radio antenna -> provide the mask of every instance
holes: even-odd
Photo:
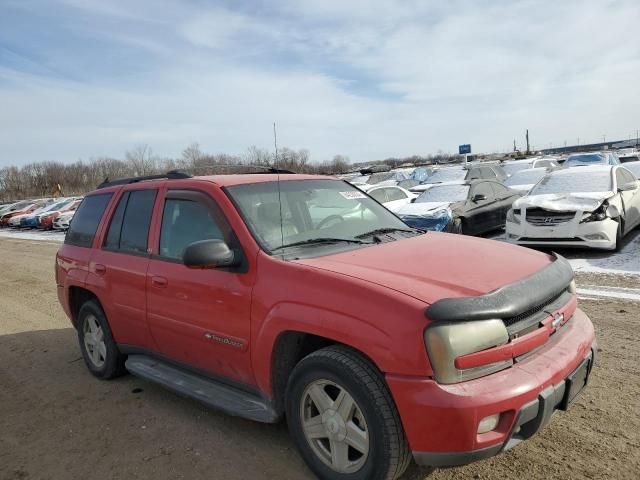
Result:
[[[281,246],[284,246],[284,237],[283,216],[282,199],[281,194],[280,173],[280,169],[278,161],[277,133],[276,127],[276,123],[274,120],[273,125],[274,144],[275,152],[275,157],[274,162],[277,173],[278,199],[280,215],[281,237]]]

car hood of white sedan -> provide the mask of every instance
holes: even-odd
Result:
[[[421,203],[412,203],[405,205],[395,211],[399,216],[405,215],[421,215],[433,213],[433,212],[447,208],[452,204],[448,202],[425,202]]]
[[[553,211],[591,211],[597,208],[604,200],[613,196],[613,192],[587,192],[583,193],[559,194],[532,195],[523,197],[514,202],[513,208],[525,208],[538,207]]]

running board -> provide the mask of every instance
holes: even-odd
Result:
[[[241,390],[184,370],[145,355],[129,355],[125,365],[128,371],[135,375],[160,384],[180,394],[197,400],[209,406],[222,411],[230,415],[242,417],[251,420],[266,423],[274,423],[279,420],[279,416],[269,402],[257,396]]]

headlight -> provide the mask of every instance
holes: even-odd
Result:
[[[605,201],[604,203],[597,208],[597,209],[592,212],[584,214],[582,219],[579,223],[585,223],[595,221],[602,221],[609,217],[609,213],[613,213],[613,209],[609,209],[608,205]]]
[[[451,323],[428,327],[425,331],[425,342],[430,361],[434,371],[435,379],[440,383],[447,384],[456,383],[481,377],[499,371],[512,365],[514,360],[510,359],[477,367],[465,369],[456,369],[455,362],[457,357],[477,352],[508,343],[509,338],[507,330],[502,320],[496,319],[489,320]]]
[[[519,224],[521,223],[521,210],[519,209],[510,209],[507,214],[506,219],[508,221],[512,223]]]

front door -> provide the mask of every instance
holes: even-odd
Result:
[[[465,225],[466,229],[465,233],[478,234],[492,229],[492,225],[496,224],[495,199],[494,194],[489,182],[478,182],[471,187],[466,209],[466,220]],[[477,197],[482,195],[484,198]]]
[[[207,193],[194,190],[169,190],[164,199],[158,243],[147,270],[147,315],[152,334],[161,354],[176,361],[205,371],[211,374],[246,384],[254,384],[250,363],[250,312],[253,281],[246,268],[246,260],[238,267],[222,269],[194,269],[186,267],[182,262],[182,255],[185,248],[193,242],[208,239],[224,239],[236,255],[243,256],[242,250],[237,239],[216,203]]]

